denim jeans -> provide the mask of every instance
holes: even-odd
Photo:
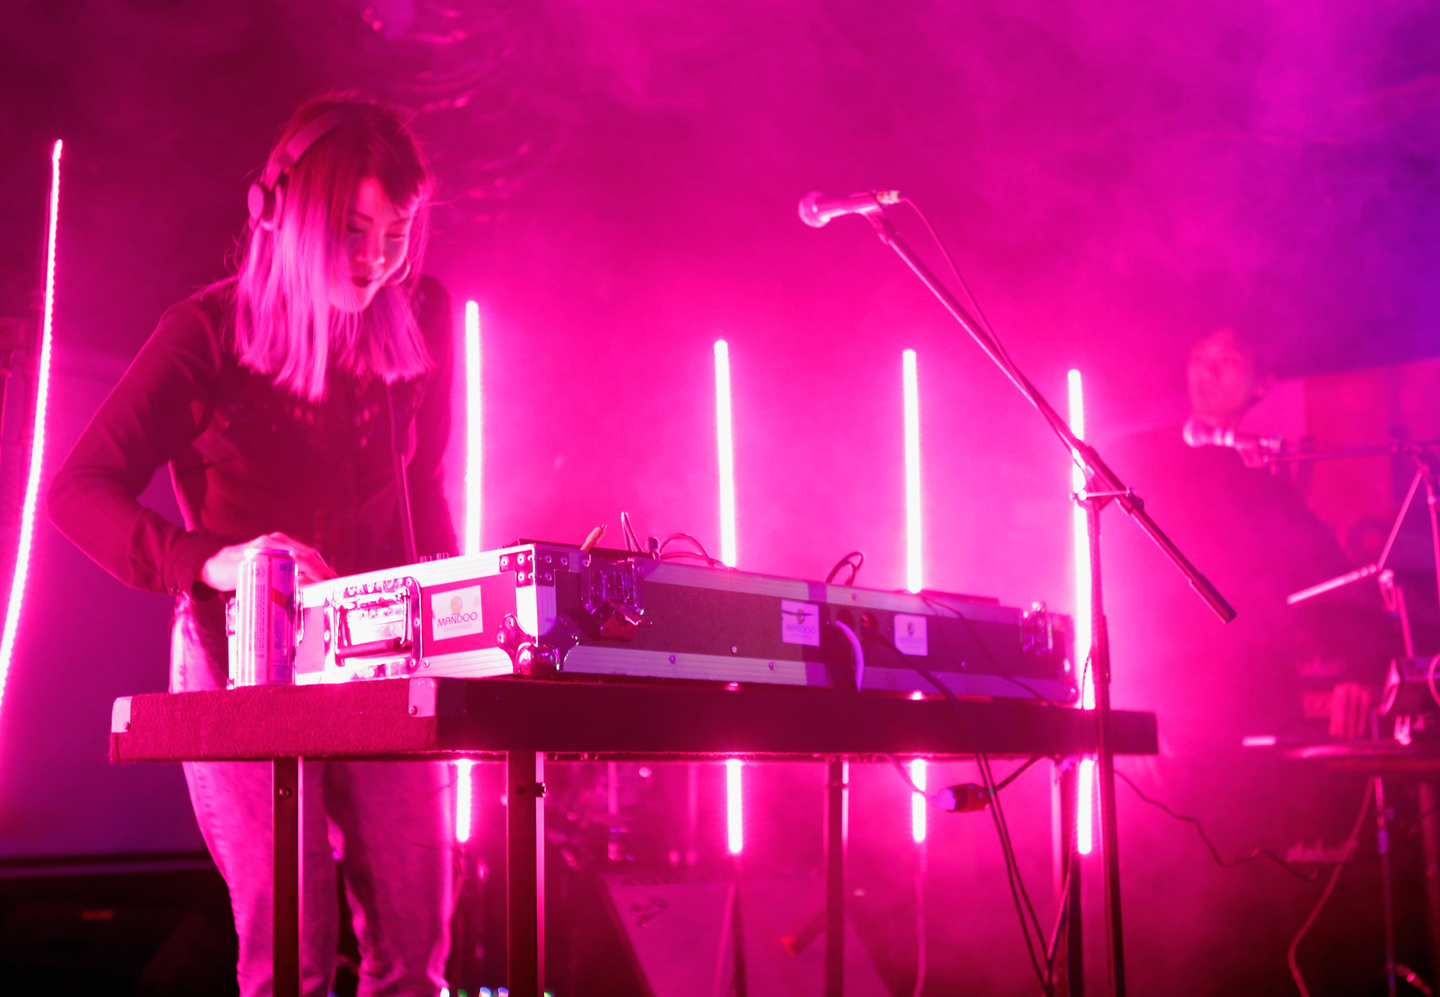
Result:
[[[435,997],[443,986],[454,892],[452,768],[444,763],[303,761],[301,774],[302,802],[301,992],[304,997],[327,997],[335,970],[339,922],[335,868],[342,869],[361,957],[359,994],[363,997]],[[238,979],[242,997],[269,997],[272,991],[272,893],[273,871],[270,764],[263,762],[188,762],[183,766],[195,815],[207,847],[228,886],[239,940]],[[171,691],[191,691],[224,687],[184,605],[176,615],[172,637]]]

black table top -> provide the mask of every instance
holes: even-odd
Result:
[[[1095,726],[1093,713],[1023,700],[964,700],[964,718],[939,695],[916,700],[893,695],[778,686],[731,688],[700,684],[445,678],[356,681],[335,685],[249,687],[229,691],[139,695],[116,700],[110,758],[117,762],[269,759],[279,757],[389,758],[458,755],[485,756],[519,749],[586,758],[740,757],[805,759],[829,755],[967,756],[979,751],[998,756],[1074,755],[1094,751]],[[1157,750],[1157,724],[1152,713],[1114,711],[1111,743],[1116,754],[1154,754]]]

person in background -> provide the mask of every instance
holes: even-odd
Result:
[[[1274,383],[1253,340],[1233,329],[1219,329],[1197,341],[1187,359],[1190,420],[1131,435],[1101,448],[1120,477],[1144,499],[1147,510],[1238,611],[1232,623],[1222,623],[1140,532],[1113,520],[1104,540],[1105,580],[1116,706],[1157,712],[1161,755],[1142,764],[1120,762],[1147,794],[1182,814],[1199,818],[1226,860],[1242,859],[1265,847],[1283,858],[1297,842],[1338,841],[1349,831],[1362,790],[1361,781],[1288,759],[1280,748],[1243,747],[1243,738],[1319,741],[1369,735],[1368,689],[1378,689],[1397,644],[1392,624],[1374,587],[1353,586],[1307,604],[1288,606],[1286,595],[1353,568],[1331,531],[1312,514],[1288,477],[1264,468],[1260,452],[1207,442],[1233,432]],[[1127,863],[1127,940],[1151,960],[1135,964],[1134,989],[1173,993],[1293,994],[1285,948],[1315,897],[1312,885],[1264,858],[1223,869],[1216,865],[1192,829],[1145,805],[1121,784],[1122,860]],[[1323,925],[1309,944],[1327,952],[1323,969],[1339,982],[1352,968],[1369,965],[1352,938],[1325,936]]]
[[[170,685],[173,692],[227,688],[226,609],[247,547],[279,547],[294,554],[300,583],[458,553],[442,485],[441,459],[448,438],[453,338],[450,303],[442,286],[418,272],[433,177],[413,135],[392,109],[348,95],[310,100],[288,122],[250,199],[252,220],[235,275],[170,308],[56,474],[48,494],[50,516],[60,530],[123,583],[175,597]],[[306,762],[304,771],[302,994],[323,997],[332,989],[338,938],[337,866],[342,872],[361,952],[361,995],[436,995],[443,987],[453,880],[447,776],[443,763]],[[239,940],[238,980],[244,997],[271,993],[271,776],[266,763],[192,762],[183,765],[197,823],[230,893]],[[136,502],[156,469],[168,465],[185,523],[176,525]]]

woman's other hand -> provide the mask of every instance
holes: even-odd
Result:
[[[327,565],[319,552],[313,548],[291,538],[283,533],[276,532],[259,536],[245,543],[225,547],[209,558],[202,567],[200,581],[218,592],[233,592],[237,586],[239,566],[247,550],[257,548],[283,549],[289,551],[296,561],[297,584],[308,584],[336,577],[336,573]]]

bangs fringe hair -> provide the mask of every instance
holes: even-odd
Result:
[[[334,368],[362,378],[374,376],[388,384],[420,376],[430,368],[429,357],[411,306],[411,293],[423,251],[432,179],[410,131],[388,107],[359,100],[334,97],[310,101],[293,116],[272,156],[278,155],[293,134],[317,117],[344,105],[355,105],[358,116],[317,140],[281,178],[282,201],[273,229],[254,224],[242,249],[237,286],[236,349],[240,363],[314,403],[325,396],[327,370]],[[412,228],[406,258],[410,268],[406,281],[381,288],[367,309],[358,313],[336,308],[331,301],[331,287],[350,288],[351,278],[345,245],[347,217],[358,183],[373,175],[395,206],[412,210]]]

